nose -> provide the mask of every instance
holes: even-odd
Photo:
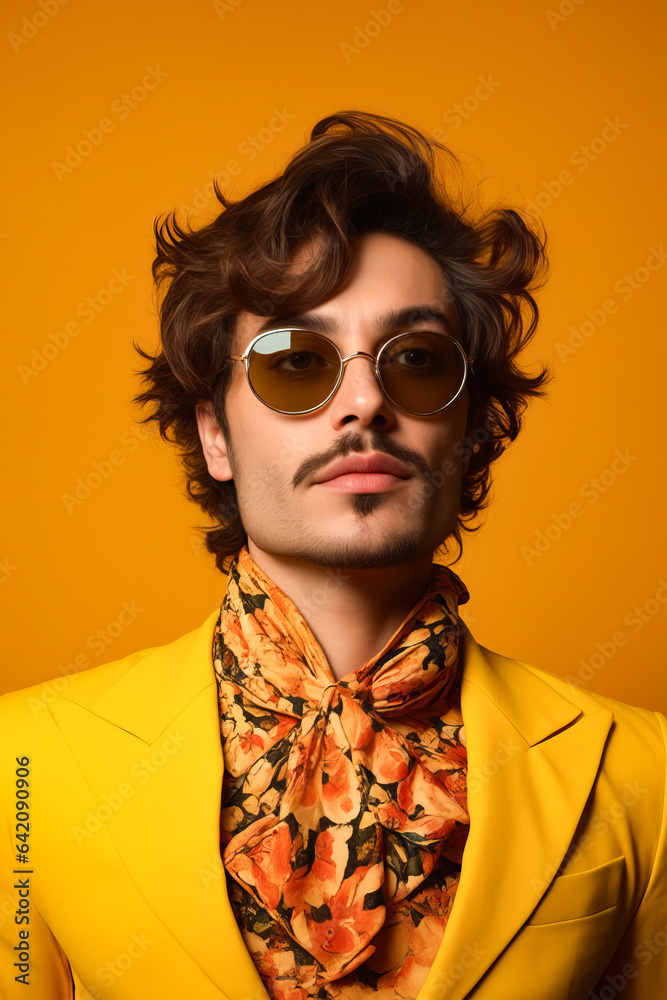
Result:
[[[390,402],[385,395],[375,373],[375,357],[365,352],[358,351],[343,358],[343,373],[337,389],[331,401],[332,411],[332,421],[337,424],[346,424],[356,419],[365,424],[377,423],[386,426],[395,420]]]

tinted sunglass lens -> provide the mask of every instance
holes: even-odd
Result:
[[[400,407],[410,412],[423,415],[438,411],[446,406],[458,395],[465,378],[465,361],[463,352],[455,341],[446,336],[434,333],[408,333],[395,338],[384,347],[379,358],[379,372],[385,392]]]
[[[331,393],[337,381],[340,369],[340,358],[333,344],[325,338],[317,334],[298,330],[280,330],[269,332],[258,340],[251,351],[248,361],[248,375],[253,389],[260,399],[275,409],[291,413],[305,412],[322,404]]]

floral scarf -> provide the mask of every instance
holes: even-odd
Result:
[[[233,561],[214,634],[213,655],[218,687],[225,772],[221,816],[221,850],[232,906],[246,945],[273,1000],[375,997],[416,996],[439,947],[458,884],[461,860],[469,825],[466,791],[467,759],[461,715],[458,640],[462,625],[456,608],[470,598],[464,584],[451,570],[434,562],[428,588],[380,653],[336,682],[321,647],[293,602],[265,575],[244,545]]]

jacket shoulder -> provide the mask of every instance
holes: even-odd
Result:
[[[652,710],[632,705],[618,699],[584,688],[565,678],[523,661],[517,661],[564,696],[586,708],[592,703],[602,708],[612,711],[615,716],[633,716],[643,718],[647,720],[655,718],[656,713]]]
[[[586,689],[561,676],[521,660],[512,661],[529,670],[537,678],[547,684],[560,695],[579,707],[587,714],[602,710],[610,711],[613,716],[615,729],[621,729],[629,734],[633,733],[642,738],[651,738],[651,733],[664,752],[667,719],[660,713],[646,708],[635,706],[603,694]],[[487,656],[494,658],[496,662],[510,659],[488,651]]]
[[[92,700],[112,685],[146,655],[159,647],[150,647],[143,650],[131,653],[121,658],[78,671],[67,672],[23,688],[11,691],[0,696],[0,731],[13,719],[39,718],[53,701],[75,693],[87,694]]]
[[[64,673],[29,686],[0,695],[0,733],[28,721],[50,716],[49,705],[61,698],[74,700],[83,704],[90,704],[112,687],[150,655],[160,656],[166,661],[178,657],[179,651],[185,649],[196,636],[210,625],[213,616],[209,616],[202,625],[164,644],[147,647],[111,661],[81,670]]]
[[[667,719],[659,712],[630,704],[615,698],[584,688],[566,678],[523,660],[503,655],[475,642],[495,678],[496,693],[502,701],[509,697],[513,701],[513,693],[519,688],[524,690],[523,700],[534,697],[539,704],[541,685],[545,685],[561,698],[580,709],[583,714],[588,715],[603,711],[609,711],[614,719],[614,731],[649,739],[654,747],[658,744],[663,754],[667,735]]]

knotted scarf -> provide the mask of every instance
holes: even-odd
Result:
[[[230,887],[230,900],[250,953],[272,997],[353,997],[361,994],[334,988],[364,983],[378,989],[407,984],[418,965],[416,984],[421,985],[437,951],[457,886],[469,821],[466,794],[467,756],[460,712],[459,605],[470,598],[464,585],[454,572],[434,562],[428,588],[381,651],[366,663],[336,681],[319,643],[294,603],[261,571],[245,545],[233,560],[214,635],[213,656],[218,686],[225,775],[221,816],[221,852]]]

